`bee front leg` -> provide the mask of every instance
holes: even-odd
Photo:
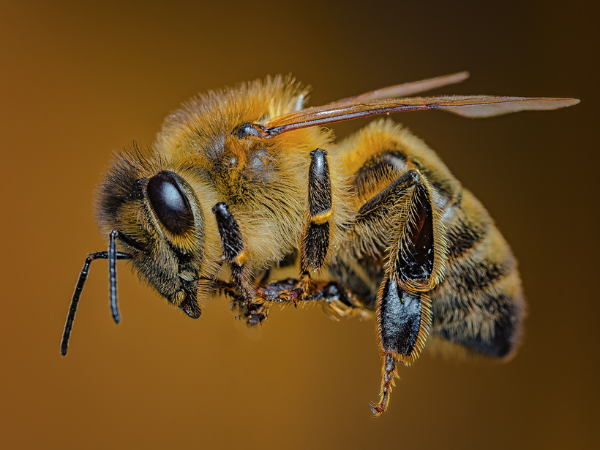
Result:
[[[383,227],[391,236],[384,278],[378,294],[377,305],[378,338],[383,359],[382,379],[379,403],[371,406],[373,412],[377,417],[386,410],[394,381],[397,376],[396,361],[409,365],[416,361],[424,347],[432,322],[431,302],[427,293],[442,281],[447,251],[445,231],[441,221],[441,212],[432,199],[431,187],[417,169],[406,171],[361,207],[355,221],[355,233],[364,242],[368,242],[374,229]]]
[[[253,301],[256,296],[256,291],[251,281],[252,275],[250,267],[245,264],[246,258],[245,246],[242,234],[238,224],[234,217],[231,213],[226,203],[221,202],[216,204],[212,209],[216,219],[221,240],[223,252],[223,259],[229,264],[231,272],[231,292],[227,292],[233,297],[233,306],[239,310],[241,317],[245,318],[248,325],[255,325],[260,323],[267,318],[267,311],[266,307]]]

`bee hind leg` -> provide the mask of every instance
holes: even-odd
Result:
[[[375,416],[380,416],[387,408],[394,381],[398,376],[395,361],[401,361],[407,366],[412,364],[419,356],[424,347],[431,325],[432,316],[430,300],[426,294],[420,293],[410,293],[402,289],[396,280],[389,278],[384,281],[380,294],[377,312],[378,334],[383,360],[382,377],[379,403],[372,406],[372,411]]]
[[[419,356],[425,345],[432,323],[431,302],[427,293],[441,281],[447,252],[444,228],[441,224],[439,208],[433,203],[431,190],[427,181],[417,169],[411,169],[403,173],[361,207],[355,219],[354,231],[363,242],[372,242],[373,230],[384,229],[391,235],[381,238],[388,243],[384,278],[378,293],[377,309],[378,338],[383,360],[383,369],[379,404],[371,406],[373,412],[377,417],[386,410],[396,374],[396,360],[410,366]],[[382,221],[387,226],[381,227]]]

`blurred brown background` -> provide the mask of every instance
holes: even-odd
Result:
[[[77,2],[2,2],[0,7],[1,277],[3,290],[0,323],[2,362],[0,373],[0,448],[8,448],[353,448],[592,448],[598,435],[598,248],[598,55],[597,12],[586,8],[583,1],[468,2],[348,2],[332,3],[306,0],[299,2],[217,2],[217,7],[198,2],[99,2],[96,7]],[[403,369],[388,412],[374,421],[367,404],[377,399],[381,371],[373,322],[331,321],[319,308],[274,310],[268,323],[255,333],[234,320],[224,299],[211,301],[198,321],[192,321],[160,299],[119,264],[122,323],[116,327],[109,314],[106,261],[95,263],[81,302],[68,358],[59,357],[59,344],[71,294],[86,253],[107,248],[97,231],[91,207],[95,188],[115,151],[134,141],[149,145],[167,113],[197,92],[271,74],[290,73],[315,87],[309,104],[317,105],[387,85],[455,72],[469,69],[472,80],[434,93],[570,96],[583,99],[575,108],[545,113],[523,113],[487,120],[468,120],[437,112],[395,115],[440,154],[453,171],[488,207],[519,258],[529,304],[524,345],[515,360],[505,366],[485,361],[457,362],[426,353],[412,369]],[[365,120],[334,127],[340,137],[366,124]]]

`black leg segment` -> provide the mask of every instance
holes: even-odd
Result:
[[[310,153],[311,157],[311,162],[309,170],[309,209],[312,222],[321,222],[327,219],[330,214],[332,205],[330,176],[327,158],[327,151],[320,149],[316,149]]]
[[[246,254],[245,247],[241,230],[236,220],[229,210],[228,205],[222,202],[216,204],[212,209],[216,219],[221,240],[224,259],[229,263],[230,267],[233,287],[242,299],[247,299],[250,295],[248,291],[248,271],[245,267]]]
[[[311,222],[306,231],[302,241],[303,251],[301,255],[301,270],[303,275],[308,275],[312,272],[318,271],[322,266],[325,260],[328,251],[329,245],[330,226],[328,222],[317,224]]]
[[[216,204],[212,209],[216,219],[221,240],[224,258],[229,264],[241,267],[245,261],[246,255],[244,249],[244,244],[241,231],[237,222],[231,213],[226,203],[221,202]]]
[[[431,201],[425,185],[417,185],[411,201],[410,211],[406,222],[406,226],[392,272],[401,274],[401,279],[408,281],[417,280],[426,285],[428,285],[433,272],[435,249],[433,214]]]
[[[332,200],[330,176],[326,150],[317,149],[311,152],[311,161],[308,179],[308,191],[309,223],[303,237],[300,263],[303,276],[319,270],[325,261],[329,247],[330,229],[329,219],[332,215]]]
[[[428,298],[424,294],[416,293],[409,293],[401,289],[397,281],[392,278],[386,280],[383,287],[377,316],[379,329],[379,334],[382,351],[388,354],[396,355],[407,364],[412,363],[418,356],[424,345],[431,326],[431,311]]]
[[[255,325],[261,323],[267,316],[267,312],[264,306],[253,301],[256,295],[254,287],[251,281],[252,275],[249,267],[244,264],[247,257],[243,238],[241,230],[236,220],[229,210],[228,205],[222,202],[215,205],[212,210],[215,215],[221,240],[224,259],[229,263],[231,274],[231,283],[234,309],[240,310],[240,318],[245,318],[247,325]]]

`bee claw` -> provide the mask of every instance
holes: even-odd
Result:
[[[371,411],[372,413],[375,417],[376,418],[380,417],[383,412],[385,411],[385,407],[381,406],[381,404],[370,403]]]

